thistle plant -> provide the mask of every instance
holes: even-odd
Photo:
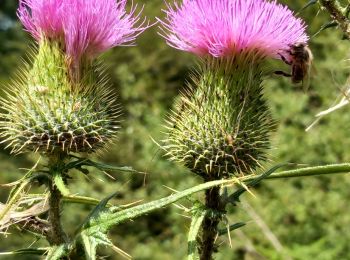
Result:
[[[103,71],[103,67],[96,57],[113,47],[123,45],[132,45],[137,36],[147,28],[146,20],[140,20],[140,13],[136,13],[136,5],[130,12],[126,11],[127,0],[74,0],[21,0],[19,3],[18,16],[25,28],[37,40],[37,46],[32,52],[29,64],[26,64],[18,80],[9,87],[6,95],[1,101],[2,108],[0,127],[3,140],[13,153],[36,152],[46,157],[48,162],[40,176],[40,182],[45,183],[50,191],[48,220],[50,224],[45,235],[52,246],[67,243],[69,239],[63,230],[60,221],[60,205],[62,196],[70,194],[67,188],[69,169],[76,168],[87,174],[78,162],[87,161],[85,154],[93,153],[108,146],[114,140],[119,128],[119,109],[115,94],[111,91]],[[26,177],[37,180],[38,176],[31,175]],[[81,153],[83,157],[77,157]],[[75,160],[72,167],[72,159]]]
[[[93,152],[103,147],[114,138],[118,127],[118,108],[115,102],[115,97],[108,87],[101,68],[95,59],[99,54],[115,46],[132,42],[135,38],[144,28],[140,27],[133,28],[140,16],[133,16],[135,9],[128,15],[125,10],[126,1],[88,1],[45,1],[25,0],[20,2],[18,14],[24,26],[38,42],[38,52],[33,54],[33,65],[23,73],[21,80],[12,87],[7,98],[2,101],[5,111],[4,116],[5,120],[1,121],[2,134],[14,153],[29,151],[45,153],[50,156],[59,154],[66,155],[72,153]]]
[[[0,230],[4,231],[13,225],[38,237],[44,237],[49,244],[43,248],[28,248],[11,252],[0,252],[0,255],[15,255],[38,254],[51,260],[66,259],[97,259],[97,246],[107,246],[125,258],[132,257],[113,244],[107,232],[113,227],[185,199],[192,203],[192,208],[180,207],[192,215],[188,238],[188,259],[211,259],[219,249],[217,241],[218,237],[244,226],[246,222],[228,223],[227,210],[229,205],[238,206],[241,195],[265,179],[300,177],[328,174],[345,173],[350,171],[350,163],[301,168],[279,172],[275,172],[287,164],[278,164],[268,169],[264,169],[269,157],[270,139],[276,125],[264,94],[264,78],[274,72],[270,65],[266,66],[270,60],[290,61],[293,57],[290,51],[295,44],[307,44],[306,25],[286,7],[274,1],[258,0],[185,0],[181,3],[167,4],[164,21],[159,19],[162,35],[169,45],[177,49],[195,54],[199,60],[186,90],[179,96],[167,121],[166,139],[161,144],[169,159],[181,163],[202,179],[203,183],[156,200],[137,205],[132,204],[115,206],[110,202],[115,193],[101,200],[89,197],[73,195],[67,187],[71,179],[71,171],[76,170],[88,175],[91,168],[103,171],[140,173],[130,167],[116,167],[93,161],[88,156],[107,148],[114,140],[120,125],[119,121],[120,113],[117,98],[110,88],[99,55],[113,47],[123,45],[133,45],[137,36],[150,26],[134,5],[127,13],[127,0],[19,0],[18,16],[25,28],[33,37],[37,43],[17,80],[9,87],[1,101],[0,137],[13,154],[26,153],[37,153],[45,158],[45,163],[41,159],[18,181],[10,184],[13,188],[6,204],[0,204]],[[62,203],[79,203],[96,206],[73,232],[67,232],[61,224]],[[348,25],[334,1],[320,1],[320,4],[332,11],[332,17],[346,34]],[[28,194],[33,183],[46,186],[45,194]],[[191,195],[205,191],[205,197],[198,201]]]
[[[174,8],[169,6],[166,12],[167,17],[163,24],[163,34],[169,45],[178,49],[194,53],[201,58],[199,68],[193,74],[193,82],[186,93],[182,95],[169,119],[168,136],[165,147],[171,159],[182,162],[195,173],[206,179],[219,179],[234,175],[251,174],[266,158],[266,151],[269,147],[269,137],[274,127],[274,122],[263,94],[262,82],[266,71],[264,67],[266,60],[270,58],[277,59],[289,55],[288,51],[293,44],[304,43],[309,39],[305,33],[305,24],[299,19],[294,17],[292,12],[285,7],[275,2],[259,1],[230,1],[226,0],[214,1],[199,0],[185,2],[180,6],[176,4]]]
[[[168,6],[161,33],[169,45],[175,48],[195,54],[200,57],[199,68],[193,73],[192,82],[187,91],[182,94],[169,118],[167,137],[164,143],[164,148],[171,160],[181,162],[193,172],[203,178],[205,182],[251,174],[267,160],[267,149],[270,145],[270,135],[274,128],[274,122],[268,105],[263,95],[263,79],[266,72],[265,66],[268,59],[279,59],[289,56],[290,47],[298,43],[306,43],[308,38],[305,32],[305,25],[301,19],[296,18],[290,10],[274,1],[257,0],[194,0]],[[216,187],[206,191],[205,206],[213,212],[203,219],[199,250],[202,259],[210,259],[215,249],[214,243],[217,233],[217,226],[224,215],[227,202],[220,194],[220,188]]]

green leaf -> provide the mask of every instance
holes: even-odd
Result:
[[[348,18],[349,18],[350,10],[350,2],[345,9],[344,15]]]
[[[85,233],[81,233],[81,238],[83,246],[84,246],[85,256],[87,260],[95,260],[96,258],[96,248],[98,244],[97,243],[95,239],[91,236],[86,235]]]
[[[153,211],[169,205],[179,200],[187,197],[195,193],[217,186],[226,184],[226,185],[230,184],[239,183],[238,178],[236,178],[229,180],[223,180],[213,181],[202,184],[196,186],[161,199],[116,212],[104,213],[100,219],[95,219],[93,223],[89,223],[86,227],[87,231],[92,233],[97,230],[104,232],[107,232],[111,227],[119,224],[128,220],[130,220]]]
[[[106,211],[107,207],[106,207],[110,199],[111,200],[116,194],[117,193],[113,193],[113,194],[107,197],[100,201],[97,205],[90,213],[83,222],[81,226],[78,229],[76,233],[80,230],[84,228],[88,227],[91,222],[92,219],[97,219],[101,213]]]
[[[208,211],[204,210],[196,210],[195,214],[192,217],[192,219],[190,229],[188,236],[188,260],[195,260],[199,259],[198,248],[197,238],[200,228],[205,217]]]
[[[300,10],[299,12],[301,12],[312,5],[316,4],[318,1],[319,0],[309,0]]]
[[[155,210],[164,207],[193,194],[216,186],[241,183],[237,177],[230,180],[223,180],[208,182],[171,195],[161,199],[116,212],[112,212],[106,209],[107,202],[114,196],[114,194],[102,200],[88,216],[81,227],[77,231],[75,240],[79,240],[83,243],[88,259],[94,259],[96,252],[96,247],[99,245],[104,245],[112,247],[113,249],[124,257],[129,258],[131,257],[126,253],[112,244],[106,235],[107,232],[111,227],[126,221],[131,220],[137,217]],[[193,225],[191,235],[193,237],[200,227],[202,217],[199,216],[197,221],[192,224]]]
[[[323,31],[329,28],[335,27],[339,25],[338,24],[336,21],[330,21],[328,22],[320,27],[320,28],[314,35],[313,34],[311,38],[315,37],[316,36]]]
[[[107,236],[107,235],[99,231],[92,234],[88,234],[84,232],[82,232],[80,236],[82,242],[84,246],[85,255],[87,260],[95,260],[96,258],[96,250],[97,246],[102,245],[112,248],[113,250],[119,254],[124,258],[129,259],[131,259],[131,256],[119,248],[115,246]]]
[[[112,171],[123,172],[140,173],[131,167],[125,166],[121,167],[108,165],[107,164],[99,163],[93,161],[89,159],[84,158],[74,157],[78,160],[68,163],[65,167],[66,170],[73,169],[73,168],[77,169],[81,171],[85,169],[80,168],[83,166],[89,166],[94,167],[100,170],[104,171],[108,170]],[[82,172],[86,173],[85,171]]]
[[[102,218],[103,213],[109,212],[107,207],[108,201],[115,196],[115,193],[111,195],[100,201],[97,205],[92,211],[86,218],[85,220],[75,233],[78,234],[78,240],[80,236],[81,244],[83,244],[86,258],[88,260],[96,260],[96,250],[97,246],[102,245],[108,246],[114,249],[118,249],[113,244],[108,238],[106,234],[102,232],[98,229],[90,230],[88,229],[91,224],[96,222],[97,219]],[[118,250],[118,253],[122,254],[124,253],[126,254],[122,256],[128,255],[121,250]]]
[[[219,230],[218,233],[219,237],[220,236],[227,234],[227,233],[242,227],[246,225],[247,224],[243,222],[240,222],[236,223],[232,225],[228,226],[228,228],[224,228]]]
[[[279,164],[273,167],[267,171],[260,175],[259,175],[252,179],[248,181],[247,180],[246,186],[251,187],[253,187],[260,183],[260,182],[268,177],[274,172],[280,168],[285,166],[289,164],[285,163],[283,164]],[[235,192],[226,199],[228,203],[236,204],[236,202],[239,202],[239,198],[243,193],[247,191],[247,188],[243,186]]]
[[[69,251],[69,247],[71,247],[67,244],[61,244],[63,245],[56,246],[52,246],[49,250],[45,259],[46,260],[59,260],[68,255]]]
[[[77,234],[76,239],[80,239],[84,246],[88,260],[94,260],[96,256],[96,247],[101,244],[109,246],[116,249],[105,234],[109,229],[111,227],[127,220],[129,220],[171,204],[181,199],[189,196],[197,192],[201,191],[220,185],[237,183],[239,182],[237,178],[230,180],[224,180],[208,182],[169,196],[164,198],[141,205],[115,212],[108,211],[106,207],[108,201],[116,194],[113,194],[100,202],[89,215],[76,233]],[[197,236],[197,234],[206,211],[198,211],[198,217],[191,225],[191,230],[189,239]],[[192,248],[196,248],[196,244],[190,245],[190,239],[189,244],[190,247],[189,252],[194,252]],[[120,252],[125,257],[129,257],[126,253],[118,249],[119,254]],[[196,257],[194,253],[192,257]]]

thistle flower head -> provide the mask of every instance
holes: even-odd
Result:
[[[264,61],[266,57],[279,58],[288,57],[291,46],[307,42],[308,38],[305,32],[305,26],[302,20],[295,17],[290,10],[274,1],[256,0],[183,0],[182,4],[176,3],[172,6],[168,5],[165,11],[166,17],[164,21],[160,21],[162,25],[162,35],[172,47],[197,54],[204,57],[195,75],[187,93],[181,95],[181,99],[175,106],[174,111],[169,115],[168,133],[163,146],[169,158],[182,163],[194,172],[207,180],[225,178],[232,175],[253,173],[267,158],[266,151],[270,146],[270,135],[275,126],[268,104],[263,96],[263,89]]]
[[[174,7],[168,5],[168,9],[164,11],[166,14],[166,20],[162,22],[163,28],[163,37],[166,38],[169,45],[175,48],[201,55],[211,55],[215,57],[219,57],[232,56],[245,50],[257,50],[266,55],[278,58],[280,54],[289,49],[291,45],[298,43],[304,43],[309,39],[305,33],[305,26],[302,20],[295,17],[292,12],[286,7],[273,1],[269,2],[265,0],[184,0],[182,4],[175,3]]]
[[[75,60],[85,55],[89,57],[94,57],[103,52],[115,46],[125,44],[132,44],[138,35],[146,29],[145,20],[140,22],[140,13],[136,13],[136,6],[132,8],[129,14],[125,11],[127,0],[27,0],[20,0],[20,5],[18,11],[18,15],[25,28],[30,32],[35,39],[39,41],[46,38],[63,41],[66,53]]]
[[[116,97],[109,88],[104,74],[98,63],[85,71],[85,77],[90,79],[75,83],[68,78],[68,69],[66,65],[66,58],[60,49],[60,45],[56,42],[50,42],[44,41],[40,46],[39,51],[31,68],[23,71],[18,80],[12,83],[7,92],[6,98],[0,100],[1,111],[0,116],[0,135],[2,143],[7,143],[7,147],[11,148],[13,153],[19,153],[31,151],[49,154],[91,153],[103,148],[113,140],[119,128],[119,109],[116,103]]]
[[[18,15],[25,27],[39,43],[37,51],[32,55],[33,63],[22,70],[20,80],[14,83],[0,103],[1,108],[0,115],[0,135],[14,153],[33,151],[48,154],[62,154],[94,152],[104,147],[113,140],[119,127],[119,109],[115,102],[116,97],[108,88],[106,79],[100,64],[92,59],[113,46],[130,43],[146,28],[141,25],[135,27],[139,20],[140,14],[135,14],[135,7],[131,8],[131,13],[126,13],[125,9],[127,0],[20,0]]]

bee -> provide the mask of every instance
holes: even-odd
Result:
[[[299,43],[290,46],[290,50],[287,51],[290,57],[290,60],[286,59],[283,55],[280,54],[281,59],[287,64],[291,66],[291,73],[287,73],[283,71],[275,71],[275,75],[281,75],[286,77],[290,77],[293,84],[297,84],[302,83],[304,90],[307,90],[309,82],[310,71],[312,63],[313,57],[312,53],[309,47],[304,43]]]

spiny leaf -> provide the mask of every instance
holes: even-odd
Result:
[[[285,163],[283,164],[279,164],[273,167],[267,171],[260,175],[250,181],[247,182],[245,187],[242,187],[235,192],[227,198],[227,202],[230,203],[234,204],[237,202],[239,202],[239,198],[243,193],[247,191],[247,189],[246,187],[253,187],[260,183],[263,180],[269,176],[274,172],[280,168],[285,166],[289,164]]]
[[[239,222],[237,223],[236,223],[232,225],[228,226],[228,228],[224,228],[219,230],[218,233],[219,237],[220,236],[224,235],[231,231],[235,230],[242,227],[246,225],[246,223],[244,222]]]
[[[213,181],[202,184],[196,186],[161,199],[140,205],[130,208],[113,213],[107,213],[103,214],[99,220],[95,220],[94,223],[90,223],[85,230],[88,232],[94,233],[97,230],[104,232],[106,232],[113,226],[117,225],[121,223],[135,218],[153,211],[169,205],[179,200],[187,197],[193,194],[207,189],[213,187],[221,185],[239,183],[238,178],[234,178],[230,180],[223,180]]]
[[[88,226],[92,219],[97,218],[98,218],[99,215],[106,210],[107,203],[117,194],[115,193],[113,193],[113,194],[105,198],[98,203],[98,204],[86,218],[83,223],[78,230],[78,231],[87,226]]]
[[[84,158],[74,157],[78,159],[77,160],[69,163],[65,166],[65,169],[70,170],[68,169],[73,169],[73,168],[81,170],[82,168],[80,167],[85,166],[89,166],[94,167],[100,170],[105,171],[107,170],[121,172],[123,172],[140,173],[131,167],[126,166],[122,166],[122,167],[107,165],[108,164],[98,163],[93,161],[89,159]]]
[[[70,245],[66,244],[61,244],[63,245],[56,246],[52,246],[49,250],[45,260],[59,260],[66,256],[67,256],[68,252],[69,254],[69,249]]]
[[[111,248],[123,257],[127,259],[131,259],[131,256],[119,248],[115,246],[107,236],[107,235],[99,231],[92,234],[87,234],[84,232],[81,233],[81,239],[84,246],[85,254],[87,260],[95,260],[96,258],[96,250],[97,246],[102,245],[107,246]]]
[[[96,258],[96,251],[97,243],[95,239],[94,238],[83,233],[81,233],[81,237],[85,252],[85,256],[87,260],[95,260]]]
[[[200,228],[205,217],[208,211],[204,210],[196,210],[195,214],[192,217],[192,219],[190,229],[188,236],[188,260],[195,260],[199,259],[198,251],[197,238]]]

